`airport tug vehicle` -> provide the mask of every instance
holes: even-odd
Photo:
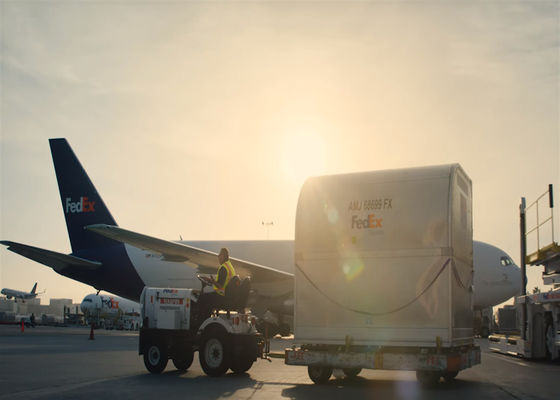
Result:
[[[170,358],[177,370],[186,371],[192,364],[195,350],[199,352],[199,360],[202,368],[208,376],[221,376],[230,368],[233,372],[240,373],[249,370],[256,359],[263,356],[264,340],[256,329],[256,317],[248,313],[217,311],[208,312],[208,308],[199,302],[201,291],[190,289],[161,288],[145,287],[141,295],[141,309],[143,324],[139,336],[139,354],[143,356],[145,367],[153,374],[161,373],[166,367]],[[199,277],[204,286],[208,283]]]

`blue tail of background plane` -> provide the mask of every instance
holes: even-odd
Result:
[[[49,139],[50,146],[61,198],[62,206],[73,253],[82,250],[116,245],[115,241],[85,230],[84,226],[95,224],[117,225],[103,201],[66,139],[60,138],[58,139]]]

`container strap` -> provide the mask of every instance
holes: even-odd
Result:
[[[463,283],[455,265],[452,265],[452,269],[454,277],[458,286],[463,289],[468,290],[469,288]]]
[[[416,301],[429,290],[429,289],[436,281],[445,269],[451,260],[452,259],[447,259],[439,271],[430,283],[414,298],[405,304],[395,309],[388,311],[382,312],[378,312],[374,313],[355,309],[345,306],[332,298],[328,295],[315,284],[296,262],[296,267],[313,287],[328,300],[338,306],[349,311],[360,314],[364,315],[373,316],[379,316],[392,314],[402,310],[414,303]]]

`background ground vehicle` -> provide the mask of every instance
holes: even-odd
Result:
[[[523,197],[520,206],[520,222],[522,273],[524,280],[522,288],[522,295],[515,298],[515,304],[499,310],[499,312],[510,311],[511,316],[510,331],[493,334],[489,338],[489,349],[499,352],[530,358],[547,358],[551,360],[556,360],[560,358],[560,247],[554,239],[553,200],[553,186],[549,185],[549,189],[527,207]],[[544,265],[543,278],[543,284],[553,286],[548,292],[527,294],[525,272],[526,264],[534,266]],[[548,201],[549,213],[539,213],[539,201]],[[527,241],[532,238],[537,250],[527,255]],[[527,230],[527,216],[530,211],[534,211],[534,216]],[[540,244],[549,238],[551,242],[545,245]],[[543,229],[544,224],[549,226]]]

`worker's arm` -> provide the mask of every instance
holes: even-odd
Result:
[[[223,287],[224,286],[227,275],[227,272],[225,268],[220,268],[218,272],[217,279],[217,284],[219,287]]]
[[[210,277],[212,284],[214,284],[220,287],[222,287],[224,286],[227,275],[227,270],[226,272],[225,268],[220,268],[218,272],[217,278],[215,278],[212,276],[210,276]]]

